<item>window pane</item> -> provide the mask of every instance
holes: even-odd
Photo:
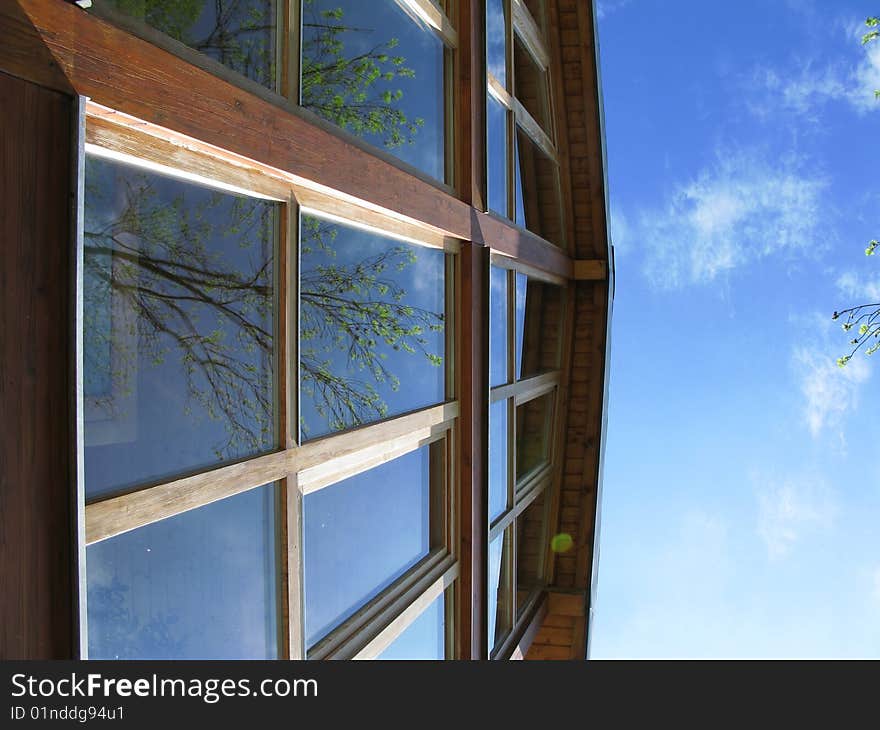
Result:
[[[488,206],[490,210],[508,218],[508,178],[507,174],[508,164],[508,138],[507,109],[492,95],[487,93],[487,168]]]
[[[508,502],[508,400],[502,400],[491,404],[489,414],[489,515],[490,523],[496,519],[507,508]]]
[[[84,364],[85,468],[87,496],[91,498],[141,483],[271,450],[276,444],[274,358],[274,249],[278,204],[214,190],[116,162],[87,155],[84,240]]]
[[[508,584],[508,578],[506,554],[508,550],[506,532],[498,536],[489,544],[488,561],[488,599],[487,603],[488,617],[488,649],[490,653],[511,628],[508,616],[508,603],[510,599]]]
[[[377,146],[385,148],[401,159],[440,181],[444,179],[444,47],[437,35],[391,0],[302,0],[301,105],[323,118]]]
[[[429,605],[427,609],[406,628],[377,658],[383,660],[441,660],[445,658],[445,597],[443,593]]]
[[[517,291],[517,322],[518,326],[517,371],[517,379],[523,379],[559,367],[559,357],[562,316],[562,288],[533,279],[528,279],[524,299],[520,296],[522,292],[519,280]]]
[[[517,407],[516,414],[516,463],[516,474],[517,482],[534,470],[546,463],[549,458],[550,429],[552,414],[554,392],[550,392]]]
[[[507,286],[508,274],[506,270],[491,266],[490,273],[490,387],[504,384],[509,381],[508,370],[508,302]]]
[[[514,94],[528,112],[547,134],[552,137],[552,131],[547,76],[546,72],[538,65],[517,36],[514,45],[515,83]]]
[[[518,380],[522,375],[522,360],[523,344],[525,329],[526,306],[528,282],[528,277],[524,274],[517,272],[515,275],[515,324],[516,328],[515,337],[515,375]]]
[[[167,519],[87,547],[89,658],[97,659],[268,659],[277,657],[278,638],[276,592],[275,485],[264,486]]]
[[[488,71],[506,88],[507,83],[506,66],[506,0],[487,0],[486,7],[486,31],[487,61]]]
[[[545,492],[542,492],[516,519],[517,540],[517,617],[521,615],[530,594],[539,585],[543,575],[543,567],[546,537],[544,532],[545,514]]]
[[[303,214],[301,222],[300,330],[301,430],[305,440],[435,404],[444,401],[445,377],[444,367],[445,256],[442,251],[403,243],[397,240]]]
[[[305,617],[307,646],[313,645],[425,557],[430,549],[430,482],[429,445],[371,470],[307,495],[304,499],[304,565],[306,610]]]
[[[517,148],[516,170],[517,192],[517,224],[522,225],[537,235],[559,246],[564,246],[564,240],[559,193],[558,169],[554,161],[545,155],[522,130],[517,129]]]
[[[277,0],[96,0],[96,7],[109,8],[135,18],[265,86],[274,89],[276,74]]]

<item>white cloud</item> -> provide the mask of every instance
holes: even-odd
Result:
[[[643,212],[633,228],[645,257],[644,270],[654,285],[665,288],[708,283],[724,274],[765,257],[788,251],[815,251],[821,246],[820,223],[827,214],[822,196],[827,182],[815,173],[804,172],[802,162],[793,158],[770,161],[754,151],[744,152],[720,152],[714,165],[703,170],[695,179],[676,188],[664,208]]]
[[[766,477],[756,479],[757,513],[757,533],[765,544],[770,558],[776,560],[790,554],[796,544],[806,537],[829,528],[833,523],[837,510],[835,495],[824,481],[812,476],[802,475],[795,478],[791,477],[786,478]]]
[[[752,112],[761,117],[766,117],[777,111],[787,111],[818,121],[816,114],[818,108],[829,102],[847,102],[858,114],[880,110],[880,103],[875,97],[874,91],[880,88],[880,43],[875,42],[860,48],[859,38],[866,28],[862,26],[847,29],[844,44],[841,48],[841,55],[851,55],[850,62],[839,61],[832,63],[821,61],[797,59],[792,63],[793,69],[784,71],[760,66],[754,71],[749,85],[750,90],[759,94],[759,98],[749,100],[748,105]]]
[[[613,13],[626,7],[632,0],[597,0],[596,7],[597,18],[601,20]]]
[[[843,298],[854,305],[864,303],[880,301],[880,278],[863,275],[855,272],[850,271],[842,273],[838,278],[836,284]]]
[[[845,444],[843,432],[845,417],[858,406],[859,386],[869,378],[870,370],[865,358],[855,358],[844,368],[837,367],[835,353],[827,346],[814,347],[800,346],[794,350],[793,360],[803,398],[803,415],[813,437],[817,438],[824,433],[833,432],[841,446]]]

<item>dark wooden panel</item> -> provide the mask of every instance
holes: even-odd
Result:
[[[489,264],[488,249],[472,244],[465,244],[461,250],[460,325],[459,357],[460,389],[458,396],[461,402],[459,476],[460,492],[459,509],[461,532],[460,546],[459,611],[460,658],[487,659],[486,573],[484,568],[488,538],[488,478],[487,473],[488,427],[488,312]]]
[[[72,486],[70,462],[69,393],[70,334],[71,148],[74,102],[72,98],[0,73],[0,106],[3,110],[0,185],[2,245],[0,255],[0,461],[0,658],[74,658],[73,608],[74,604]]]

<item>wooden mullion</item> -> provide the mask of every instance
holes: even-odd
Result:
[[[517,405],[524,403],[547,392],[560,382],[560,370],[553,370],[505,385],[497,386],[491,390],[490,403],[513,397],[518,397]]]
[[[522,0],[512,0],[512,17],[514,29],[519,36],[528,52],[541,69],[545,71],[550,67],[550,55],[541,30]]]
[[[351,659],[383,630],[408,606],[438,580],[447,576],[450,583],[458,574],[458,563],[444,550],[435,550],[428,554],[420,563],[338,626],[308,651],[308,659]]]
[[[375,659],[397,639],[438,597],[443,596],[447,589],[454,581],[458,573],[458,564],[452,564],[442,575],[437,578],[407,606],[401,610],[394,619],[381,630],[361,649],[354,654],[353,659]]]

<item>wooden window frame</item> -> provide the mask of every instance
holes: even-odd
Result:
[[[538,270],[493,250],[490,257],[490,264],[507,272],[507,382],[490,388],[489,403],[504,402],[508,404],[507,463],[507,507],[489,526],[487,545],[502,534],[510,548],[504,555],[507,562],[507,581],[505,588],[511,597],[503,604],[507,611],[506,623],[510,628],[490,651],[490,659],[506,660],[512,656],[529,624],[533,622],[543,595],[543,584],[548,574],[547,557],[542,554],[539,566],[539,583],[525,599],[519,612],[516,590],[518,551],[516,528],[516,520],[540,495],[546,499],[542,530],[547,531],[551,512],[550,500],[554,477],[559,465],[560,430],[557,426],[562,406],[560,402],[562,371],[560,367],[518,379],[515,367],[516,337],[516,273],[522,273],[532,279],[563,288],[561,317],[564,322],[568,305],[568,281]],[[516,452],[517,438],[516,409],[521,405],[549,394],[551,410],[544,425],[547,445],[547,459],[519,478],[516,473]]]
[[[177,57],[212,74],[277,106],[307,115],[320,126],[326,127],[356,146],[441,188],[452,190],[455,177],[456,142],[453,127],[455,96],[452,82],[453,62],[459,48],[458,32],[445,7],[450,0],[394,0],[403,10],[421,21],[423,29],[434,34],[443,44],[444,99],[444,179],[437,179],[400,160],[388,150],[370,143],[316,115],[300,105],[300,84],[301,0],[278,0],[276,39],[276,66],[279,70],[274,88],[270,88],[237,72],[218,61],[188,46],[141,20],[101,3],[94,4],[89,11],[97,17],[172,54]]]
[[[556,141],[556,119],[554,93],[554,86],[550,77],[551,55],[544,36],[539,26],[522,0],[507,0],[506,25],[506,87],[487,68],[487,94],[494,98],[507,112],[507,165],[508,219],[513,220],[515,215],[517,149],[516,134],[518,129],[522,130],[530,141],[549,159],[556,169],[555,180],[556,196],[560,206],[561,222],[561,248],[566,248],[564,214],[562,210],[562,185],[560,177],[560,161]],[[514,94],[516,70],[514,60],[514,48],[518,40],[546,79],[547,108],[549,129],[541,125]]]
[[[84,547],[270,483],[278,484],[279,592],[279,659],[305,659],[302,541],[304,496],[391,461],[424,446],[436,443],[431,459],[432,549],[428,556],[317,643],[308,654],[309,658],[366,658],[377,655],[408,627],[441,591],[446,593],[446,656],[454,657],[456,608],[453,585],[459,573],[456,451],[459,402],[452,400],[299,444],[297,319],[299,216],[305,212],[445,252],[445,393],[454,393],[455,297],[459,241],[430,226],[398,216],[390,216],[377,207],[316,186],[305,186],[278,172],[208,146],[191,144],[156,126],[140,123],[91,102],[86,105],[85,145],[88,152],[139,165],[155,172],[225,190],[282,203],[276,270],[277,323],[275,348],[278,416],[278,448],[267,453],[139,487],[121,495],[94,499],[85,506]],[[80,614],[84,626],[87,619],[84,605]]]

